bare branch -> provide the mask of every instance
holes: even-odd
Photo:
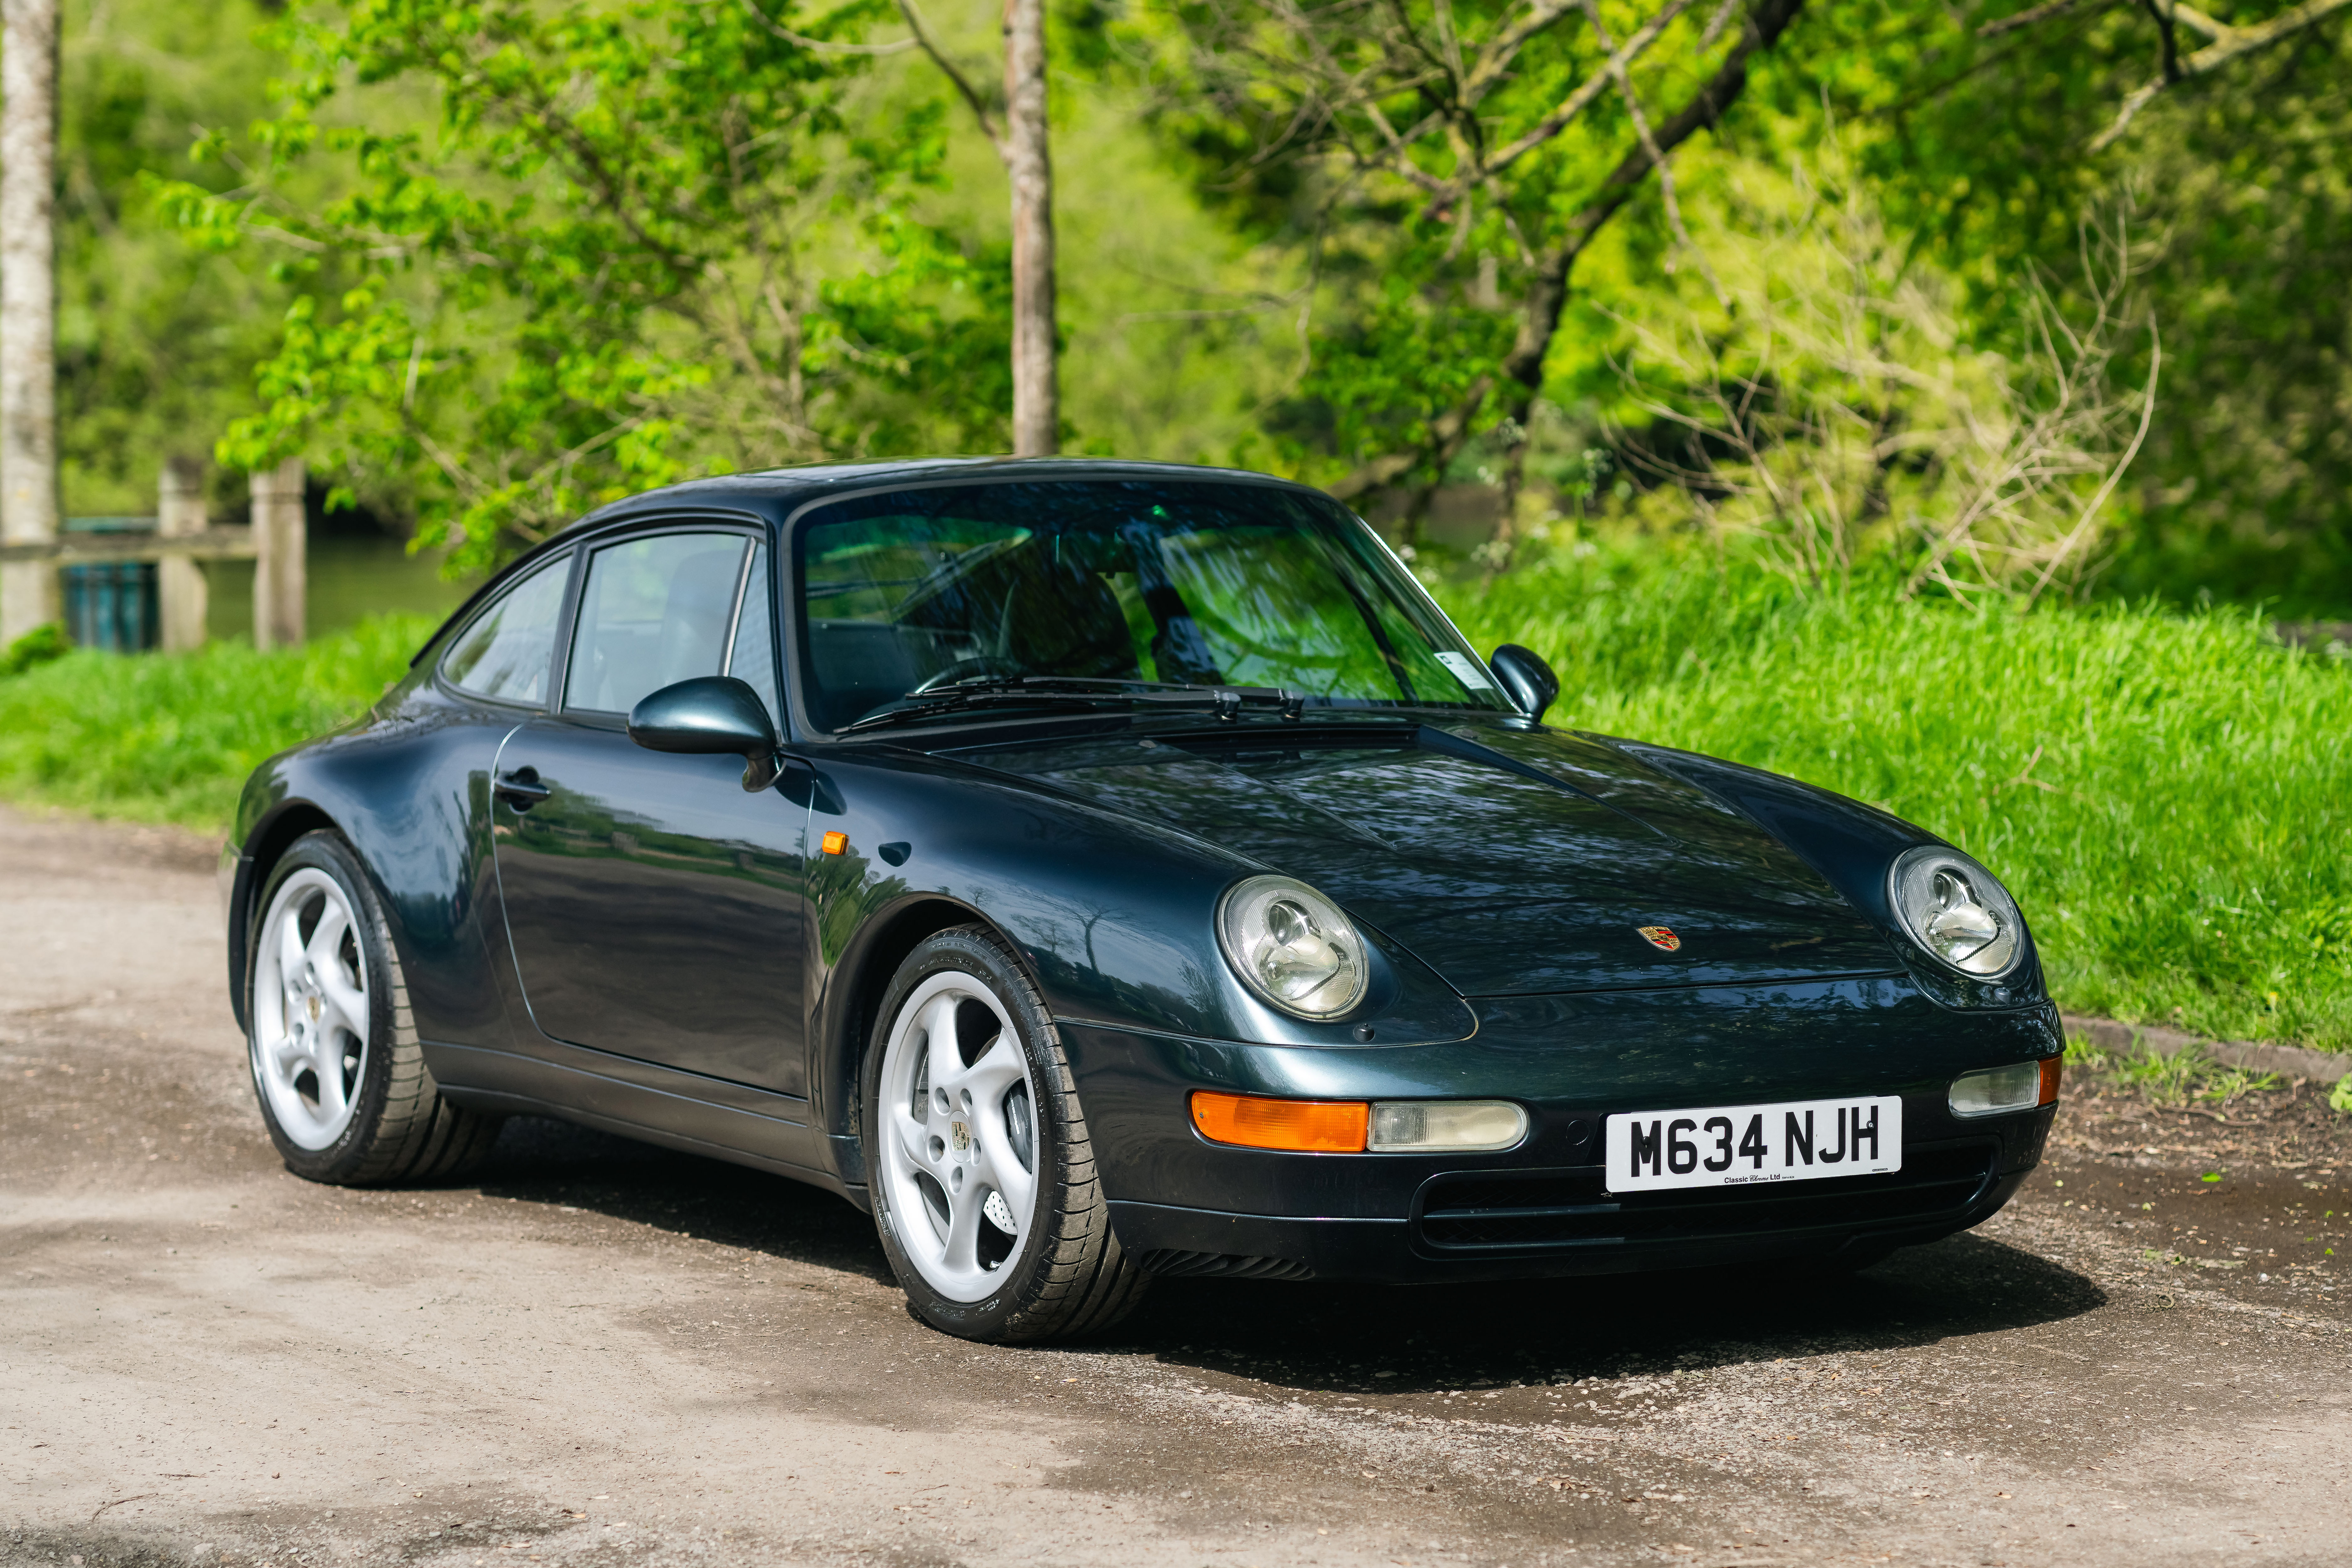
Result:
[[[1670,0],[1610,56],[1608,59],[1537,125],[1472,169],[1461,170],[1429,203],[1423,216],[1431,220],[1449,210],[1468,190],[1506,168],[1559,133],[1615,80],[1628,64],[1643,56],[1673,20],[1690,5],[1692,0]]]
[[[2089,152],[2102,152],[2121,139],[2135,116],[2171,83],[2204,75],[2244,56],[2268,47],[2352,6],[2352,0],[2307,0],[2264,23],[2245,28],[2228,27],[2199,14],[2189,25],[2200,31],[2211,30],[2213,43],[2177,61],[2177,76],[2161,77],[2134,91],[2123,103],[2115,121],[2088,144]],[[2181,20],[2189,20],[2186,6],[2176,11]]]
[[[782,26],[772,19],[751,0],[740,0],[743,8],[772,35],[800,47],[820,52],[867,56],[893,55],[918,47],[918,40],[912,37],[883,45],[847,44],[826,41],[807,37]]]
[[[899,8],[911,31],[913,41],[950,81],[972,111],[981,129],[1002,159],[1009,156],[1009,147],[1003,133],[971,82],[935,43],[914,0],[898,0]]]
[[[1679,247],[1693,257],[1720,304],[1728,310],[1731,302],[1705,257],[1692,240],[1682,216],[1667,155],[1658,145],[1622,63],[1612,54],[1609,65],[1642,146],[1657,174],[1664,207]],[[1604,48],[1609,47],[1608,35],[1595,0],[1580,0],[1597,40]]]

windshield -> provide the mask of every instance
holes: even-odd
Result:
[[[1507,711],[1510,706],[1475,656],[1365,527],[1337,504],[1273,487],[1209,482],[1108,480],[971,485],[859,498],[813,512],[798,531],[800,626],[811,718],[827,731],[954,687],[1024,679],[1166,686],[1281,689],[1312,706],[1444,706]]]

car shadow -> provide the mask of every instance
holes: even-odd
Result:
[[[488,1196],[580,1209],[701,1240],[862,1276],[877,1282],[896,1285],[875,1236],[873,1222],[839,1196],[795,1180],[551,1119],[516,1116],[505,1123],[487,1165],[466,1182]]]
[[[1115,1331],[1116,1347],[1167,1362],[1305,1391],[1386,1394],[1689,1371],[1789,1357],[1886,1350],[2076,1318],[2106,1303],[2106,1292],[2082,1274],[2001,1242],[1967,1233],[1899,1252],[1857,1275],[1808,1274],[1793,1268],[1613,1275],[1501,1283],[1378,1288],[1201,1279],[1159,1280],[1140,1310]]]
[[[1104,1336],[1069,1348],[1226,1374],[1300,1391],[1386,1394],[1685,1371],[1793,1356],[1894,1349],[2073,1319],[2104,1306],[2107,1295],[2085,1276],[2005,1243],[1966,1233],[1898,1253],[1854,1276],[1767,1268],[1428,1286],[1171,1279],[1156,1280],[1139,1310]],[[556,1121],[523,1116],[509,1121],[476,1184],[488,1196],[576,1208],[706,1241],[895,1284],[868,1218],[839,1197],[799,1182]]]

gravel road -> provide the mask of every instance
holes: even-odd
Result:
[[[908,1316],[865,1220],[838,1200],[781,1180],[541,1121],[511,1123],[484,1179],[425,1191],[340,1192],[288,1176],[261,1133],[226,1004],[209,847],[177,834],[0,813],[0,1561],[96,1568],[162,1563],[267,1568],[741,1563],[1290,1564],[2343,1563],[2351,1554],[2347,1310],[2333,1284],[2352,1205],[2352,1144],[2309,1089],[2253,1095],[2211,1114],[2155,1112],[2137,1095],[2073,1085],[2053,1159],[2010,1211],[1980,1229],[1825,1286],[1709,1277],[1408,1289],[1209,1281],[1166,1281],[1113,1342],[1080,1350],[992,1350],[942,1338]]]

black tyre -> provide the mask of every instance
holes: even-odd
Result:
[[[478,1163],[495,1140],[501,1119],[463,1110],[443,1100],[423,1060],[402,971],[380,903],[355,856],[340,836],[322,830],[304,835],[278,860],[256,904],[247,975],[249,1068],[266,1126],[289,1171],[310,1180],[347,1186],[448,1178]]]
[[[1035,990],[1013,952],[988,928],[967,925],[929,937],[903,962],[884,998],[864,1067],[863,1124],[875,1217],[882,1246],[917,1314],[945,1331],[971,1340],[1006,1343],[1065,1340],[1097,1332],[1122,1319],[1139,1303],[1149,1279],[1121,1251],[1097,1178],[1087,1123],[1061,1044]]]

